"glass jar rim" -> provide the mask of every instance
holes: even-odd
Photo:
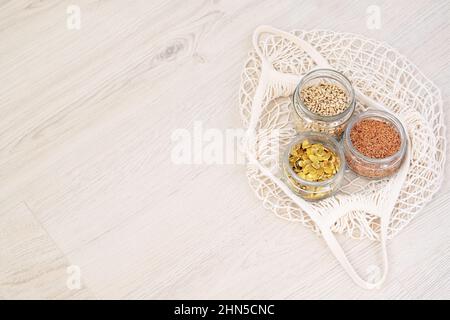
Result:
[[[374,164],[378,164],[389,163],[397,159],[402,159],[406,151],[407,145],[407,138],[406,131],[402,123],[398,119],[395,115],[389,112],[380,110],[370,110],[362,113],[352,119],[348,125],[345,131],[344,136],[344,142],[348,145],[349,151],[359,158],[366,162]],[[365,119],[369,119],[372,118],[392,124],[399,134],[401,143],[398,151],[390,156],[383,158],[372,158],[367,156],[363,154],[355,148],[351,140],[350,136],[351,130],[355,124]]]
[[[309,118],[316,120],[327,122],[332,122],[346,118],[346,119],[350,118],[354,111],[356,102],[356,97],[355,92],[350,80],[342,73],[336,70],[327,68],[318,68],[312,70],[303,76],[294,91],[293,98],[293,103],[294,109],[299,116],[300,116],[298,108],[295,102],[296,97],[298,100],[298,104],[301,108],[301,112],[305,113]],[[349,100],[348,107],[342,112],[338,114],[329,116],[325,115],[321,115],[313,112],[309,110],[303,102],[299,95],[300,90],[307,82],[316,78],[329,78],[336,80],[342,84],[349,95]]]
[[[335,181],[339,178],[343,176],[345,171],[346,162],[343,150],[341,144],[332,136],[321,133],[310,131],[306,132],[303,132],[295,136],[295,137],[289,144],[283,155],[284,159],[283,159],[285,170],[287,170],[290,176],[297,182],[303,185],[317,187],[325,186]],[[333,149],[339,159],[340,164],[339,169],[334,176],[329,179],[322,181],[317,182],[305,180],[300,177],[295,173],[290,165],[289,160],[289,156],[293,146],[299,144],[305,140],[317,141],[323,144],[327,147]]]

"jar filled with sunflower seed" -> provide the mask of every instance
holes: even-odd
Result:
[[[356,102],[355,93],[351,83],[342,73],[331,69],[315,69],[304,76],[296,88],[293,95],[293,105],[295,116],[296,127],[299,132],[310,131],[320,132],[330,134],[339,139],[344,131],[346,126],[354,111]]]
[[[343,179],[345,168],[345,157],[341,146],[336,139],[329,135],[313,132],[305,132],[298,135],[287,147],[282,156],[281,163],[287,185],[298,195],[306,200],[313,201],[322,199],[332,195],[338,190]]]

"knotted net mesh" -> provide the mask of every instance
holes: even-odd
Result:
[[[388,229],[388,237],[393,237],[409,222],[432,197],[440,186],[443,175],[445,156],[445,129],[440,90],[419,71],[417,67],[388,45],[359,35],[320,30],[306,31],[296,30],[291,33],[311,44],[329,63],[332,67],[344,73],[361,92],[384,105],[391,111],[403,119],[411,141],[411,156],[409,169],[392,213]],[[256,155],[263,164],[279,160],[271,157],[273,145],[284,147],[296,134],[291,103],[292,87],[274,81],[264,94],[262,113],[257,124]],[[253,166],[248,164],[247,173],[251,187],[262,201],[265,208],[269,209],[281,218],[301,223],[320,235],[320,230],[305,211],[300,208],[270,179]],[[293,42],[280,35],[271,35],[260,39],[258,44],[265,61],[269,61],[273,69],[284,74],[303,75],[316,66],[311,57]],[[367,238],[375,240],[379,238],[379,217],[363,211],[350,211],[332,226],[332,230],[356,239]],[[252,104],[262,71],[262,58],[253,50],[247,59],[242,75],[240,93],[240,109],[244,126],[248,127],[252,111]],[[377,206],[377,201],[382,202],[381,191],[388,186],[389,179],[369,180],[358,176],[347,170],[340,194],[347,194],[364,202],[364,198],[377,200],[371,204]],[[318,208],[332,211],[337,202],[326,202],[320,201],[315,204]],[[278,143],[272,143],[270,134],[274,129],[280,132]],[[358,102],[356,108],[356,112],[364,111],[368,107]],[[381,204],[374,209],[383,209]]]

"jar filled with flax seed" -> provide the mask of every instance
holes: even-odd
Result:
[[[354,89],[350,81],[340,72],[330,69],[317,69],[310,72],[304,76],[296,88],[293,95],[293,106],[295,113],[295,121],[296,127],[299,132],[312,131],[330,134],[339,139],[344,131],[346,126],[354,111],[356,101]]]
[[[346,129],[343,139],[343,147],[346,160],[349,168],[359,175],[372,179],[382,178],[390,176],[397,172],[401,165],[406,154],[407,148],[407,138],[405,129],[399,120],[393,115],[384,111],[370,111],[361,114],[351,120]]]

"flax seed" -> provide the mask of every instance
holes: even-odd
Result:
[[[370,119],[364,119],[354,125],[350,132],[350,138],[353,145],[360,153],[368,157],[373,158],[380,159],[389,157],[399,151],[401,143],[400,134],[391,124],[383,121]]]

